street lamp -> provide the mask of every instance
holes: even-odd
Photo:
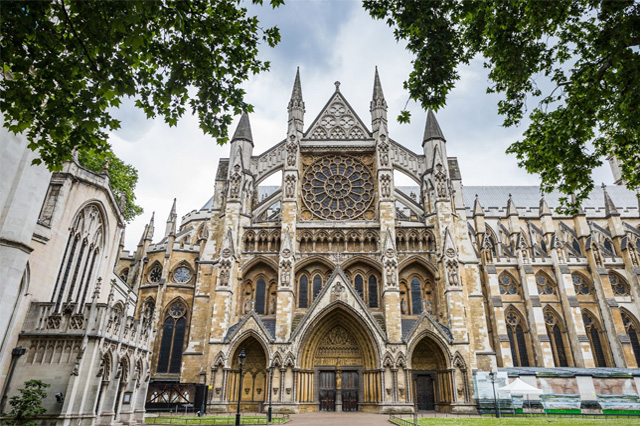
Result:
[[[269,386],[268,390],[269,394],[268,406],[267,421],[269,423],[271,423],[272,417],[272,390],[273,376],[274,366],[273,365],[269,367]]]
[[[494,398],[495,412],[496,418],[500,418],[500,414],[497,397],[496,394],[495,386],[495,382],[498,377],[498,373],[496,372],[489,372],[489,377],[492,383],[493,389]]]
[[[240,418],[241,420],[240,407],[241,397],[242,385],[243,375],[242,377],[244,363],[246,358],[246,354],[244,348],[243,348],[238,356],[239,366],[239,374],[238,393],[238,397],[236,417],[235,424],[236,426],[240,426]]]

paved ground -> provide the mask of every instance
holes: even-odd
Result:
[[[291,415],[292,421],[287,424],[293,426],[381,426],[388,426],[392,425],[388,421],[389,416],[380,414],[364,413],[323,412],[310,413]]]

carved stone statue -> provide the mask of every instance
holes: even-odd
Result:
[[[403,297],[401,300],[401,313],[404,315],[408,314],[407,313],[407,303],[406,298]]]

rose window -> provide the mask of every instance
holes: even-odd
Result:
[[[173,275],[174,279],[175,282],[180,283],[187,283],[191,278],[191,272],[187,267],[183,266],[181,266],[175,270]]]
[[[334,155],[321,158],[310,165],[303,178],[302,187],[302,195],[304,203],[313,213],[323,219],[336,220],[354,219],[363,214],[370,206],[373,201],[373,178],[371,173],[361,161],[353,157],[342,155]]]

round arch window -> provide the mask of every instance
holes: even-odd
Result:
[[[330,155],[321,158],[312,163],[306,171],[303,177],[302,188],[302,197],[305,204],[314,214],[323,219],[334,220],[343,220],[354,219],[362,215],[372,203],[374,198],[373,191],[374,187],[372,173],[359,159],[345,155]]]
[[[185,266],[180,266],[174,270],[173,277],[175,282],[178,283],[186,283],[190,281],[192,276],[191,272],[189,268]]]
[[[162,274],[162,267],[158,265],[152,268],[149,273],[149,282],[153,283],[157,283],[160,281]]]

